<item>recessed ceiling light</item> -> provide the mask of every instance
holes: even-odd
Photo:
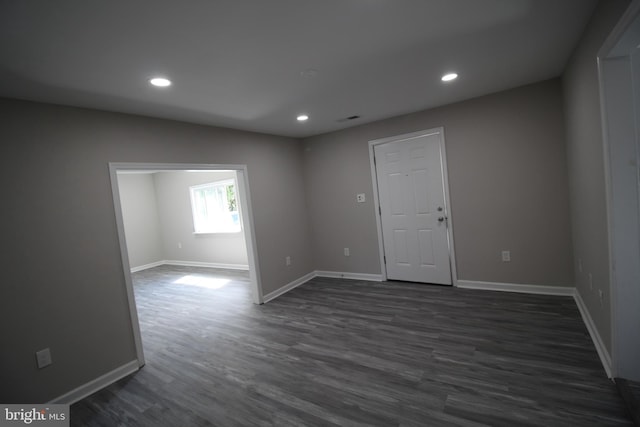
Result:
[[[302,114],[297,116],[297,120],[301,122],[305,121],[309,119],[309,116],[304,114]]]
[[[159,87],[167,87],[171,85],[172,83],[169,79],[158,77],[149,80],[149,83],[154,86]]]
[[[446,82],[454,80],[458,77],[458,74],[454,73],[449,73],[444,75],[443,75],[441,79],[444,82]]]

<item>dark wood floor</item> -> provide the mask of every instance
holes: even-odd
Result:
[[[72,406],[70,424],[80,426],[476,426],[631,426],[614,384],[607,379],[574,301],[570,298],[472,290],[392,282],[381,283],[317,278],[263,306],[252,305],[247,273],[163,266],[134,274],[135,289],[147,363],[142,370]],[[174,283],[188,275],[183,281],[207,280],[213,288],[222,284],[218,279],[232,281],[216,289]]]
[[[636,426],[640,427],[640,382],[636,382],[620,378],[616,378],[615,381],[618,391],[624,402],[628,413]]]

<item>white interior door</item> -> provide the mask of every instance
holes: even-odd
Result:
[[[452,285],[447,227],[448,223],[445,201],[441,133],[435,133],[392,141],[374,146],[374,150],[383,240],[387,274],[387,279]]]

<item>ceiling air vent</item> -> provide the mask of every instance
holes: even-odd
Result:
[[[344,122],[358,119],[361,117],[358,115],[352,115],[354,116],[345,117],[347,118],[338,119],[337,122]]]

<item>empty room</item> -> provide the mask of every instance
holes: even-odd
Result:
[[[640,423],[640,143],[640,55],[640,0],[273,0],[91,2],[76,0],[0,0],[0,95],[2,182],[3,283],[0,288],[0,425],[52,423],[76,426],[629,426]]]

